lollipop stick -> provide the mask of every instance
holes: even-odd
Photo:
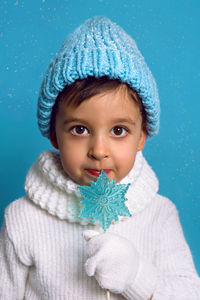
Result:
[[[104,230],[104,234],[106,231],[105,227],[106,228],[105,224],[106,226],[106,221],[105,210],[105,206],[103,206],[103,219],[104,223],[103,221],[104,225],[103,223]],[[106,290],[106,300],[110,300],[110,291],[108,290]]]
[[[106,290],[106,300],[110,300],[110,291],[108,290]]]

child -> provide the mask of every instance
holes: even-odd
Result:
[[[133,39],[129,36],[117,25],[104,17],[95,17],[86,21],[72,34],[67,37],[56,57],[51,63],[41,87],[38,104],[38,122],[41,133],[50,139],[52,145],[59,151],[44,151],[28,172],[25,184],[26,195],[9,205],[6,210],[4,223],[1,231],[0,254],[0,299],[43,299],[61,300],[68,299],[105,300],[105,289],[111,290],[111,299],[156,300],[200,300],[200,281],[196,273],[189,248],[184,238],[175,206],[170,200],[158,194],[158,179],[144,158],[141,151],[144,146],[146,137],[156,135],[159,127],[159,101],[155,81]],[[102,169],[106,172],[110,180],[115,179],[117,183],[132,183],[126,195],[128,199],[126,203],[133,217],[120,217],[119,221],[112,223],[106,233],[102,233],[100,226],[87,219],[79,218],[81,196],[76,185],[89,185],[91,180],[96,181]]]

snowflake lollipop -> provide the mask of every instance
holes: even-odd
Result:
[[[131,216],[131,214],[126,206],[124,202],[128,200],[125,197],[125,195],[130,185],[131,184],[115,184],[115,179],[110,182],[106,172],[102,171],[96,182],[90,180],[91,186],[77,186],[84,199],[80,203],[85,205],[84,206],[79,216],[85,218],[91,218],[93,222],[99,221],[104,231],[108,228],[113,220],[118,221],[118,216]],[[110,300],[110,293],[108,289],[106,292],[106,299]]]
[[[85,218],[91,218],[93,223],[99,221],[101,226],[104,231],[108,228],[113,220],[118,221],[118,216],[131,216],[131,214],[126,206],[124,202],[128,200],[125,197],[125,195],[130,185],[131,184],[116,184],[114,179],[110,182],[108,177],[106,173],[102,171],[96,182],[90,180],[91,186],[77,186],[84,199],[80,202],[85,205],[84,206],[79,216]]]

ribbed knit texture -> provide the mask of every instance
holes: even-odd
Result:
[[[69,85],[77,79],[82,79],[91,76],[99,77],[107,75],[110,78],[117,78],[127,83],[136,90],[141,97],[143,104],[147,114],[147,123],[148,133],[151,137],[159,131],[159,122],[160,110],[158,93],[155,81],[148,67],[135,42],[122,28],[105,17],[98,16],[87,20],[65,39],[60,50],[50,64],[47,70],[45,78],[41,86],[38,102],[38,124],[40,130],[44,137],[49,137],[49,131],[52,108],[59,93],[67,85]]]
[[[105,300],[105,291],[100,288],[94,277],[88,277],[84,269],[86,258],[85,243],[81,233],[86,229],[101,231],[98,225],[80,225],[69,209],[67,214],[61,210],[66,210],[66,205],[60,205],[60,191],[65,187],[63,174],[55,173],[58,168],[58,160],[51,160],[53,172],[49,173],[44,160],[48,161],[53,154],[45,151],[40,157],[37,164],[29,172],[29,177],[31,184],[26,183],[27,196],[13,202],[6,210],[4,224],[0,234],[0,300],[18,299],[39,300]],[[134,245],[140,256],[140,263],[137,275],[131,285],[127,286],[122,294],[111,294],[111,300],[121,299],[138,300],[148,300],[153,293],[153,300],[200,300],[200,281],[195,271],[190,251],[183,235],[176,209],[170,200],[157,194],[158,183],[155,175],[140,153],[137,159],[141,160],[132,181],[132,190],[136,194],[129,194],[127,202],[131,208],[136,207],[141,207],[133,216],[114,223],[110,227],[108,231],[126,238]],[[40,183],[41,188],[37,194],[37,188],[34,189],[34,177],[37,172],[40,178],[45,177]],[[69,195],[73,189],[67,195],[66,204],[70,201]],[[35,195],[40,195],[37,203]],[[144,202],[140,196],[147,198]],[[142,205],[135,204],[141,200]],[[48,205],[48,197],[51,204]],[[53,186],[52,193],[49,192]],[[151,177],[148,182],[147,177]],[[135,195],[133,200],[131,195]]]

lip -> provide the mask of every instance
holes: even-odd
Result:
[[[92,169],[86,169],[86,170],[89,174],[94,176],[97,177],[100,175],[102,170]],[[108,174],[112,171],[110,169],[103,169],[106,174]]]

